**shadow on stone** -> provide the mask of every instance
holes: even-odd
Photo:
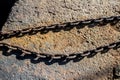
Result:
[[[94,70],[94,72],[90,72],[85,74],[86,75],[81,75],[81,76],[77,78],[75,76],[74,80],[105,80],[103,79],[112,80],[119,80],[119,78],[118,77],[114,77],[114,75],[112,75],[112,71],[114,74],[113,69],[110,69],[115,66],[109,65],[105,66],[107,67],[101,68],[101,69],[97,71],[98,70]],[[89,68],[92,69],[94,68]]]
[[[96,26],[98,27],[102,27],[108,24],[113,25],[117,24],[119,20],[119,18],[118,20],[119,16],[116,17],[114,17],[114,19],[110,21],[105,21],[104,19],[101,23],[101,20],[100,22],[96,21],[98,22],[94,21],[97,19],[93,19],[92,21],[89,19],[84,21],[80,21],[68,22],[59,24],[55,24],[47,26],[41,26],[33,28],[27,28],[19,30],[14,31],[16,30],[11,31],[11,33],[1,33],[0,38],[0,40],[8,39],[12,37],[17,37],[17,38],[19,37],[23,37],[25,35],[34,35],[38,33],[43,34],[49,33],[47,32],[52,31],[54,33],[62,31],[61,30],[65,31],[69,31],[74,28],[79,29],[81,29],[85,27],[86,26],[88,26],[88,28],[92,28]],[[87,22],[85,21],[89,21],[89,23]],[[107,17],[110,18],[111,20],[111,17]],[[100,19],[99,17],[98,20]]]
[[[118,65],[114,67],[113,70],[113,79],[115,80],[120,79],[120,65]]]
[[[0,15],[0,30],[2,30],[2,28],[8,17],[10,12],[11,12],[11,9],[14,4],[17,0],[0,0],[0,12],[1,10]]]
[[[71,61],[76,62],[78,62],[82,60],[83,59],[85,58],[83,57],[91,58],[95,56],[96,55],[98,54],[96,53],[102,53],[100,54],[107,53],[110,49],[111,48],[108,48],[112,45],[116,45],[112,48],[111,49],[117,49],[120,48],[120,42],[116,42],[116,43],[109,44],[108,46],[99,47],[95,49],[87,51],[88,53],[91,52],[89,53],[91,54],[87,55],[84,56],[80,55],[87,52],[85,51],[82,53],[77,53],[76,55],[72,54],[75,56],[70,58],[70,54],[67,58],[67,56],[62,56],[65,54],[61,55],[57,56],[59,57],[53,58],[50,54],[46,53],[39,53],[24,49],[17,46],[13,46],[5,43],[0,43],[0,51],[2,51],[2,53],[4,56],[8,56],[15,55],[16,57],[16,59],[21,60],[23,60],[30,59],[31,63],[37,64],[38,63],[43,62],[47,65],[51,65],[55,63],[59,63],[57,64],[62,65],[66,64]]]

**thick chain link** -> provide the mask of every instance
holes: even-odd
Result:
[[[69,22],[61,24],[56,24],[48,26],[44,26],[35,28],[31,28],[19,30],[7,32],[0,32],[0,40],[2,40],[13,37],[20,37],[25,35],[26,34],[36,34],[37,32],[46,33],[50,31],[59,32],[57,31],[64,30],[69,30],[73,28],[74,27],[79,28],[83,28],[84,26],[93,27],[91,26],[101,25],[105,25],[109,23],[112,25],[115,24],[120,21],[120,16],[113,16],[105,18],[93,19],[83,21]],[[32,57],[34,54],[34,59],[45,58],[49,59],[49,61],[53,60],[54,59],[59,59],[66,60],[71,59],[69,60],[73,59],[71,60],[78,58],[76,59],[80,59],[86,57],[91,57],[95,55],[96,53],[103,52],[101,53],[109,51],[111,49],[115,49],[120,48],[120,40],[119,42],[115,42],[111,44],[105,46],[101,46],[95,49],[82,52],[83,53],[73,53],[68,55],[64,54],[57,54],[51,55],[53,54],[39,53],[35,52],[20,48],[21,47],[14,46],[1,42],[0,44],[0,48],[7,49],[5,50],[8,54],[9,53],[12,51],[20,51],[22,55],[28,54],[32,53]]]
[[[8,32],[0,32],[0,40],[9,39],[7,38],[16,37],[20,37],[26,35],[26,34],[31,35],[35,34],[39,32],[44,34],[45,33],[50,32],[48,31],[59,32],[61,30],[65,30],[66,31],[71,29],[75,27],[78,28],[83,28],[85,26],[92,27],[98,25],[105,25],[109,23],[112,25],[112,24],[116,24],[119,20],[120,22],[120,16],[113,16],[109,17],[96,19],[92,19],[81,21],[69,22],[61,24],[56,24],[48,26],[44,26],[32,28],[30,28],[19,30],[15,30]]]
[[[31,56],[34,56],[34,60],[36,60],[40,58],[45,58],[51,60],[56,59],[69,60],[80,59],[86,57],[91,57],[98,53],[104,53],[110,50],[111,49],[116,49],[120,48],[120,41],[117,42],[113,43],[112,43],[108,45],[104,46],[101,46],[95,49],[90,50],[79,53],[74,53],[66,55],[67,54],[53,54],[55,55],[51,54],[43,53],[39,53],[32,51],[21,48],[17,46],[13,46],[5,43],[0,43],[0,48],[5,50],[6,52],[5,53],[9,54],[13,51],[17,51],[15,52],[19,51],[21,54],[21,56],[23,56],[27,54],[31,54]]]

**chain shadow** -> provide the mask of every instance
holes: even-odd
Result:
[[[40,34],[45,34],[51,31],[55,33],[57,32],[60,32],[62,29],[63,31],[69,31],[72,30],[73,28],[76,28],[76,29],[82,29],[82,28],[85,28],[86,25],[88,28],[92,28],[96,26],[100,27],[105,26],[105,25],[110,24],[112,26],[118,23],[119,21],[114,21],[113,22],[111,21],[111,22],[107,22],[105,21],[105,22],[101,22],[101,23],[90,23],[88,24],[86,23],[86,24],[82,24],[82,22],[84,22],[84,21],[75,21],[75,22],[72,22],[73,25],[71,25],[71,22],[66,22],[66,23],[63,23],[63,26],[64,24],[67,24],[67,25],[65,25],[65,26],[60,28],[59,26],[56,25],[56,27],[55,28],[51,28],[51,26],[53,26],[53,25],[48,26],[48,29],[46,28],[41,29],[40,31],[36,31],[35,33],[32,33],[32,31],[29,33],[29,35],[33,35],[39,32]],[[88,19],[88,20],[85,20],[85,21],[88,21],[91,20],[94,21],[94,19]],[[97,18],[100,19],[100,18]],[[78,23],[80,23],[78,24]],[[59,24],[58,24],[59,25]],[[62,25],[62,24],[61,24]],[[50,28],[49,27],[50,27]],[[23,34],[24,35],[24,34]],[[19,36],[18,36],[19,37]],[[21,37],[21,36],[20,37]]]
[[[47,65],[51,65],[55,63],[58,63],[59,65],[63,65],[68,63],[70,60],[70,58],[68,61],[68,58],[65,62],[64,59],[60,58],[62,59],[54,59],[50,60],[52,59],[48,57],[48,58],[39,57],[38,59],[36,53],[37,55],[38,53],[27,50],[29,54],[24,54],[24,51],[23,53],[22,48],[20,48],[16,50],[11,50],[9,53],[9,48],[6,46],[0,46],[0,50],[1,50],[3,55],[5,56],[9,56],[14,55],[16,56],[16,59],[20,60],[24,60],[29,59],[31,63],[36,64],[42,62],[43,62]],[[36,57],[37,59],[35,59]],[[82,59],[82,58],[81,57],[81,59]],[[79,60],[80,60],[80,59],[79,58]],[[78,60],[77,59],[77,61],[78,61]]]
[[[8,17],[10,12],[11,12],[11,9],[14,4],[17,0],[0,0],[0,12],[1,10],[0,15],[0,30],[1,32],[2,28]]]
[[[82,21],[68,22],[60,24],[55,24],[48,26],[41,26],[33,28],[28,28],[20,30],[15,30],[17,31],[13,30],[12,33],[1,33],[0,38],[0,40],[8,39],[14,37],[18,37],[16,38],[22,37],[26,35],[34,35],[38,33],[42,34],[46,34],[51,31],[54,33],[59,32],[62,30],[65,31],[69,31],[74,28],[79,29],[81,29],[85,27],[86,26],[88,26],[88,28],[92,28],[96,26],[100,27],[104,26],[108,24],[113,25],[117,24],[119,22],[116,18],[115,21],[109,21],[107,22],[103,20],[103,22],[98,22],[94,23],[95,19],[88,19],[88,20]],[[83,24],[82,22],[88,21],[91,20],[92,20],[91,23],[85,23]],[[100,18],[99,18],[97,19],[102,19]]]
[[[84,60],[85,55],[84,57],[79,55],[78,55],[73,58],[66,58],[62,57],[64,58],[61,57],[56,59],[48,56],[49,57],[41,57],[36,54],[42,54],[40,53],[35,52],[28,50],[26,50],[22,48],[16,46],[12,46],[12,47],[13,48],[9,47],[9,44],[3,43],[0,44],[6,44],[4,45],[0,45],[0,50],[1,50],[3,55],[5,56],[9,56],[14,55],[16,56],[16,59],[20,60],[24,60],[29,59],[31,62],[32,63],[36,64],[42,62],[43,62],[47,65],[52,65],[50,64],[59,63],[57,64],[62,65],[66,64],[71,61],[76,62],[78,62],[82,60],[83,58]],[[96,50],[90,50],[91,54],[90,53],[87,57],[86,55],[87,58],[91,58],[95,56],[95,55],[98,53],[94,51]],[[106,53],[111,49],[106,49],[109,47],[105,46],[104,45],[104,49],[101,51],[99,52],[102,54]],[[120,48],[119,44],[118,46],[116,46],[112,49],[116,49],[115,50],[119,48]],[[86,51],[82,52],[84,53],[88,52]],[[102,47],[97,47],[99,48],[95,48],[98,49]],[[45,52],[44,54],[46,54]]]

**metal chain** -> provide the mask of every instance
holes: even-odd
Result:
[[[85,26],[89,26],[90,27],[98,25],[105,25],[109,23],[112,25],[112,24],[116,24],[119,20],[120,22],[120,16],[112,16],[110,17],[100,18],[96,19],[92,19],[81,21],[69,22],[61,24],[56,24],[48,26],[43,26],[32,28],[28,28],[20,30],[15,30],[8,32],[0,32],[0,41],[6,39],[13,37],[20,37],[26,35],[26,34],[31,35],[35,34],[39,32],[42,33],[46,33],[50,31],[57,32],[59,32],[61,30],[66,30],[64,31],[69,30],[75,27],[78,28],[83,28]]]
[[[27,50],[19,47],[10,45],[5,43],[0,43],[0,48],[1,48],[5,49],[6,53],[9,53],[13,51],[20,51],[22,56],[26,55],[27,54],[31,54],[33,56],[34,54],[34,58],[35,60],[41,58],[45,58],[50,60],[57,59],[68,60],[66,59],[72,60],[78,58],[78,59],[81,58],[87,57],[91,57],[98,53],[104,53],[110,50],[111,49],[116,49],[120,48],[120,41],[116,42],[115,42],[105,46],[101,46],[95,49],[90,50],[79,53],[74,53],[66,55],[68,54],[56,54],[52,55],[54,54],[39,53]]]
[[[91,19],[82,21],[70,22],[65,23],[61,24],[56,24],[48,26],[44,26],[35,28],[30,28],[19,30],[7,32],[0,32],[0,40],[2,40],[13,37],[17,37],[24,36],[26,34],[36,34],[37,32],[46,33],[50,31],[59,32],[57,31],[64,30],[69,30],[73,28],[75,25],[77,29],[78,28],[83,28],[85,26],[89,26],[89,27],[97,25],[105,25],[109,23],[112,25],[115,24],[120,21],[120,16],[113,16],[109,17],[96,19]],[[78,58],[81,59],[79,58],[94,56],[96,53],[101,52],[106,52],[111,49],[120,48],[120,40],[119,42],[115,42],[111,44],[105,46],[101,46],[95,49],[82,52],[83,53],[73,53],[68,55],[64,54],[54,54],[56,55],[40,53],[33,52],[25,49],[19,48],[21,47],[14,46],[4,43],[1,42],[0,44],[0,48],[3,47],[5,47],[3,48],[8,50],[5,50],[9,53],[14,50],[16,50],[17,52],[17,50],[21,51],[22,54],[29,54],[31,53],[35,55],[34,59],[42,58],[46,58],[50,60],[55,59],[64,59],[62,60],[70,59],[74,59]]]

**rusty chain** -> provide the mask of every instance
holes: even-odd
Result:
[[[20,30],[15,30],[7,32],[0,32],[0,41],[6,39],[13,37],[20,37],[25,35],[28,34],[30,35],[35,34],[39,32],[42,33],[46,33],[50,31],[57,32],[61,30],[69,30],[75,27],[78,28],[84,28],[82,27],[87,26],[91,27],[97,25],[104,25],[110,23],[110,24],[114,24],[118,22],[119,20],[120,22],[120,16],[113,16],[109,17],[95,19],[91,19],[82,21],[68,22],[61,24],[56,24],[48,26],[43,26],[32,28],[28,28]]]
[[[27,34],[36,34],[37,32],[46,33],[50,31],[54,31],[57,32],[61,30],[69,30],[73,28],[75,26],[80,26],[75,28],[81,28],[81,26],[91,26],[89,27],[96,25],[105,25],[109,23],[112,25],[115,24],[120,21],[120,16],[112,16],[110,17],[95,19],[91,19],[82,21],[70,22],[65,23],[61,24],[56,24],[48,26],[44,26],[35,28],[30,28],[19,30],[12,31],[8,32],[0,32],[0,41],[8,38],[15,37],[23,36]],[[19,48],[21,47],[14,46],[4,43],[3,44],[1,41],[0,46],[6,48],[8,49],[6,50],[8,53],[12,51],[13,50],[19,50],[24,54],[31,54],[29,53],[35,54],[35,59],[42,58],[49,58],[50,60],[55,59],[64,59],[62,60],[71,59],[80,58],[92,56],[99,52],[106,52],[111,49],[119,48],[120,46],[120,40],[119,42],[115,42],[105,46],[101,46],[95,49],[82,52],[83,53],[73,53],[68,55],[64,54],[55,54],[55,55],[43,53],[39,53],[33,52],[25,49]]]
[[[36,57],[34,57],[35,60],[41,58],[46,58],[50,60],[55,59],[60,59],[65,60],[69,59],[72,60],[76,58],[93,57],[91,56],[93,56],[97,53],[104,53],[110,50],[111,49],[115,49],[120,48],[120,41],[114,43],[112,43],[105,46],[101,46],[95,49],[90,50],[79,53],[73,53],[66,55],[68,54],[53,54],[55,55],[51,54],[43,53],[39,53],[32,51],[21,48],[17,46],[13,46],[5,43],[0,43],[0,49],[2,46],[4,50],[5,49],[6,52],[9,53],[13,51],[21,51],[21,55],[24,56],[26,54],[32,54]]]

